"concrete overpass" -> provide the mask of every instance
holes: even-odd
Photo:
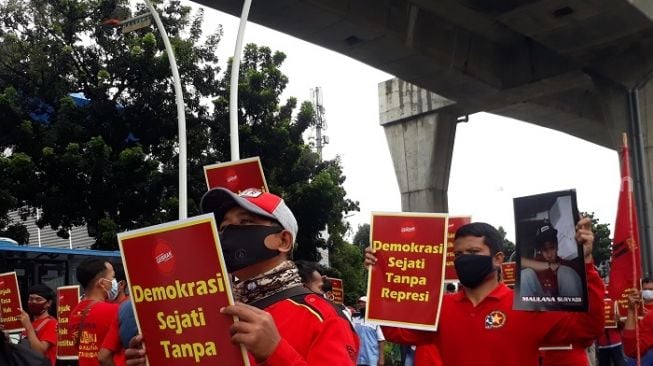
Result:
[[[653,202],[651,192],[651,172],[653,168],[653,137],[648,133],[653,124],[653,84],[648,81],[653,72],[653,1],[647,0],[254,0],[249,20],[347,55],[398,77],[379,86],[381,124],[385,128],[402,196],[402,209],[408,211],[446,211],[449,172],[457,119],[481,110],[526,121],[565,132],[609,148],[619,147],[621,132],[627,131],[632,138],[633,166],[636,176],[643,241],[652,243]],[[242,0],[196,0],[202,4],[236,16],[240,16]],[[645,244],[645,271],[650,274],[653,262]]]

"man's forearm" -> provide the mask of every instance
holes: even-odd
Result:
[[[98,353],[98,360],[101,366],[115,366],[113,359],[113,352],[105,348],[101,348],[99,352]]]
[[[379,359],[378,363],[379,365],[383,365],[385,364],[384,359],[384,351],[385,341],[380,341],[378,342],[379,352]]]
[[[629,306],[626,321],[624,327],[624,329],[629,330],[634,330],[636,327],[637,318],[636,314],[636,310],[631,306]]]

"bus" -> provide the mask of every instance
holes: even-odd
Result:
[[[27,290],[32,286],[39,283],[46,284],[54,290],[58,287],[78,284],[76,277],[76,269],[83,260],[89,257],[105,258],[110,262],[121,262],[120,251],[104,251],[84,249],[68,249],[19,245],[13,240],[0,238],[0,273],[13,272],[17,273],[19,287],[21,291],[21,300],[27,304]]]

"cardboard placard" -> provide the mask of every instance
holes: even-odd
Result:
[[[560,346],[543,346],[538,348],[539,351],[543,351],[562,350],[572,350],[573,348],[572,344],[568,344],[570,345]]]
[[[471,223],[471,216],[449,216],[448,226],[447,233],[447,251],[445,271],[445,281],[450,282],[458,282],[458,278],[455,270],[454,263],[454,239],[456,231],[462,226]]]
[[[248,357],[244,347],[234,345],[231,341],[229,330],[236,318],[221,314],[218,309],[234,303],[229,276],[227,272],[220,245],[217,229],[213,213],[124,233],[118,235],[119,243],[139,331],[144,337],[147,349],[147,361],[149,365],[189,366],[201,363],[220,365],[249,365]]]
[[[604,301],[605,328],[618,328],[618,323],[616,318],[617,312],[616,301],[612,300],[613,299],[605,298]]]
[[[516,279],[515,271],[516,263],[514,262],[503,262],[501,270],[503,283],[508,286],[514,286]]]
[[[18,284],[16,272],[10,272],[6,273],[0,274],[0,327],[5,333],[21,332],[25,330],[23,327],[19,317],[21,314],[22,305],[21,301],[20,290]]]
[[[57,288],[57,318],[59,326],[57,333],[57,359],[66,360],[74,360],[78,359],[78,351],[74,341],[73,333],[68,328],[70,316],[72,311],[77,305],[80,299],[80,286],[63,286]]]
[[[337,304],[343,304],[344,302],[344,293],[343,280],[341,279],[335,278],[331,278],[327,277],[326,280],[330,281],[332,286],[332,290],[333,298],[331,301]]]
[[[378,260],[376,264],[369,267],[366,312],[365,316],[367,320],[378,324],[416,329],[431,330],[437,329],[443,292],[446,251],[448,215],[444,214],[412,213],[372,213],[370,243]]]
[[[255,188],[265,192],[269,192],[259,157],[250,158],[204,166],[204,173],[208,189],[219,187],[223,187],[228,189],[233,192],[238,193],[249,188]]]
[[[513,308],[519,310],[544,311],[569,311],[586,312],[588,308],[588,294],[584,258],[582,246],[575,240],[576,224],[580,220],[576,200],[576,193],[573,189],[515,198],[514,204],[516,235],[516,278]]]

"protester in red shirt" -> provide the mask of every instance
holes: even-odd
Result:
[[[115,318],[118,310],[118,304],[106,302],[110,299],[115,299],[118,287],[113,266],[109,261],[97,258],[87,258],[77,268],[77,279],[84,291],[84,299],[72,311],[68,331],[74,335],[74,341],[78,350],[79,366],[99,366],[98,353],[100,348],[112,322]]]
[[[98,358],[100,365],[104,366],[125,365],[124,349],[120,340],[119,331],[120,324],[119,321],[119,314],[118,311],[105,337],[98,354]],[[108,300],[119,305],[128,300],[126,275],[122,263],[113,263],[115,274],[115,278],[118,284],[117,293],[110,292]]]
[[[584,217],[576,225],[576,240],[582,244],[587,272],[589,296],[589,313],[539,312],[518,311],[512,309],[513,291],[499,281],[498,272],[504,259],[502,248],[503,239],[495,228],[485,223],[471,223],[458,229],[455,236],[454,249],[456,258],[454,264],[464,291],[443,298],[438,332],[429,332],[387,327],[382,328],[389,341],[406,344],[436,344],[444,365],[472,365],[480,362],[484,365],[495,366],[538,366],[539,347],[543,344],[567,344],[595,339],[601,334],[604,325],[603,304],[604,285],[594,268],[591,255],[594,236],[590,228],[590,220]],[[367,248],[365,265],[377,263],[372,248]]]
[[[294,216],[279,196],[254,189],[248,189],[236,194],[222,188],[214,188],[202,197],[201,208],[204,213],[213,212],[218,222],[222,248],[227,270],[237,278],[233,288],[236,304],[219,310],[227,316],[237,316],[239,320],[229,330],[216,328],[216,332],[230,332],[232,341],[244,345],[249,354],[251,365],[282,366],[338,366],[355,365],[359,342],[347,318],[327,300],[303,286],[296,267],[289,259],[293,250],[298,227]],[[143,341],[140,335],[132,339],[126,353],[127,365],[145,365],[145,349],[140,347]]]
[[[49,359],[52,365],[56,363],[57,340],[57,320],[49,314],[49,309],[53,304],[55,297],[54,291],[46,285],[42,284],[38,284],[28,289],[28,306],[29,314],[21,309],[20,321],[25,330],[20,337],[26,338],[31,349],[43,355]],[[30,314],[33,320],[30,323]]]
[[[648,277],[642,279],[642,291],[641,298],[643,302],[644,314],[653,310],[653,279]]]
[[[637,321],[637,309],[640,309],[640,315],[643,311],[644,317],[639,322],[639,354],[642,358],[653,346],[653,313],[649,304],[653,303],[649,294],[653,286],[653,282],[645,280],[642,281],[642,294],[633,294],[629,296],[629,305],[628,312],[622,335],[622,340],[625,354],[632,358],[637,358],[637,344],[635,326]]]

